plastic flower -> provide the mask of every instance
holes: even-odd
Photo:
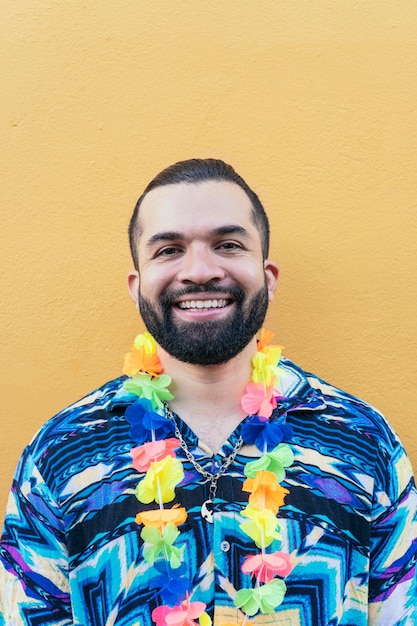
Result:
[[[135,375],[140,371],[156,376],[162,373],[163,369],[157,354],[157,343],[149,332],[144,332],[135,337],[131,350],[125,357],[123,373],[129,376]]]
[[[141,537],[145,543],[143,550],[143,558],[152,566],[160,554],[167,559],[171,567],[175,569],[181,565],[181,560],[185,545],[181,546],[180,548],[173,545],[180,532],[174,524],[168,524],[161,533],[159,529],[152,527],[144,527],[141,532]]]
[[[284,503],[284,498],[290,492],[277,482],[275,474],[268,471],[259,471],[255,478],[247,478],[242,486],[242,490],[250,493],[249,500],[249,504],[252,508],[260,510],[265,508],[270,510],[276,515],[279,509]]]
[[[280,551],[270,554],[264,554],[262,553],[247,557],[242,566],[242,571],[245,573],[249,573],[261,583],[267,583],[273,579],[277,575],[281,577],[287,576],[291,570],[291,563],[289,555],[286,553]]]
[[[145,526],[157,528],[161,530],[169,523],[173,524],[176,526],[183,524],[187,518],[187,513],[185,507],[174,507],[170,509],[159,509],[144,511],[136,515],[135,523],[142,524]]]
[[[174,458],[176,456],[175,449],[179,447],[180,443],[177,438],[169,438],[167,439],[147,442],[140,446],[132,448],[130,452],[133,459],[133,467],[140,472],[146,472],[149,468],[151,462],[155,462],[169,455]]]
[[[265,387],[263,384],[255,382],[250,382],[246,387],[243,395],[241,399],[241,405],[244,411],[249,415],[258,414],[260,417],[269,418],[277,404],[274,395],[273,396],[274,390],[272,383],[269,387]]]
[[[151,402],[154,409],[161,408],[163,407],[163,402],[167,402],[173,398],[173,396],[167,388],[171,382],[171,377],[165,374],[162,374],[156,378],[151,376],[150,374],[139,373],[127,380],[125,382],[123,386],[125,390],[136,395],[141,398],[145,398]]]
[[[206,604],[199,602],[190,602],[188,598],[179,605],[172,607],[165,605],[155,608],[152,612],[152,619],[156,622],[156,626],[197,626],[195,620],[204,615]]]
[[[199,621],[200,626],[212,626],[212,621],[208,613],[204,612],[200,614]]]
[[[157,345],[150,333],[142,333],[135,338],[131,351],[125,358],[124,374],[131,377],[122,385],[127,392],[140,398],[126,409],[125,416],[130,425],[130,433],[136,444],[131,451],[133,468],[145,475],[136,487],[136,496],[144,505],[155,501],[159,507],[136,514],[136,523],[143,525],[140,535],[143,541],[143,559],[155,569],[148,584],[154,600],[158,597],[163,604],[151,612],[156,626],[211,626],[211,618],[205,611],[206,605],[201,602],[191,602],[188,594],[193,585],[187,565],[183,560],[184,542],[175,545],[180,533],[179,527],[187,520],[187,510],[177,505],[165,510],[164,504],[175,499],[175,489],[184,479],[183,465],[174,453],[180,442],[174,436],[175,430],[174,423],[164,415],[164,404],[173,398],[168,388],[172,379],[165,374],[157,353]],[[278,364],[281,353],[281,346],[268,345],[275,334],[262,328],[252,364],[252,376],[240,403],[246,413],[253,416],[244,421],[242,436],[245,443],[257,445],[263,456],[246,465],[243,489],[250,493],[248,506],[241,513],[246,519],[239,526],[261,549],[263,553],[246,557],[241,572],[255,578],[254,589],[242,589],[235,594],[235,606],[242,609],[247,616],[235,626],[245,624],[249,615],[272,613],[282,601],[286,588],[282,579],[291,569],[289,555],[279,552],[265,555],[265,548],[275,541],[280,541],[280,527],[276,515],[288,491],[279,484],[285,477],[285,470],[294,460],[289,446],[280,443],[292,435],[292,429],[284,423],[289,400],[280,396],[277,387],[279,372]],[[269,419],[277,405],[280,401],[280,418]]]
[[[278,373],[279,369],[277,365],[281,356],[281,347],[277,346],[267,346],[261,351],[255,354],[252,360],[253,369],[252,376],[252,381],[260,383],[268,387],[273,383],[275,384],[278,377]]]
[[[157,354],[152,353],[150,354],[146,352],[143,346],[138,349],[132,346],[131,351],[125,355],[123,373],[129,376],[135,375],[140,371],[149,374],[153,376],[157,376],[163,372],[163,368],[161,363]]]
[[[290,447],[286,444],[281,443],[270,452],[266,453],[259,458],[246,464],[244,471],[247,477],[254,478],[259,471],[269,471],[274,473],[277,479],[277,482],[281,482],[285,477],[285,467],[289,467],[294,461],[294,455]]]
[[[157,344],[155,340],[151,334],[146,331],[146,332],[138,334],[135,338],[133,342],[133,347],[136,349],[140,349],[142,346],[148,354],[157,354]]]
[[[171,420],[167,419],[166,417],[155,412],[150,401],[145,399],[138,399],[132,404],[128,406],[125,412],[125,417],[131,426],[130,430],[130,434],[133,440],[139,445],[150,439],[152,431],[155,439],[163,439],[168,435],[174,433],[174,426]]]
[[[257,350],[259,351],[263,350],[264,347],[271,342],[275,335],[276,334],[272,331],[264,328],[262,328],[259,334],[259,338],[257,344]]]
[[[247,615],[252,616],[259,611],[263,614],[273,613],[277,607],[282,603],[286,590],[286,586],[283,580],[279,579],[274,579],[266,584],[252,589],[241,589],[236,594],[234,602],[236,607],[242,609]]]
[[[170,502],[175,498],[175,487],[184,479],[184,472],[182,464],[180,460],[168,456],[163,459],[154,463],[151,463],[150,467],[145,476],[137,485],[135,493],[139,501],[145,504],[155,501],[159,504]]]
[[[242,512],[243,515],[251,519],[240,524],[240,527],[244,533],[248,535],[255,543],[257,547],[262,549],[270,545],[274,539],[280,540],[281,536],[279,532],[279,524],[274,512],[268,509],[259,510],[255,509],[248,505]]]
[[[275,421],[270,421],[263,419],[257,415],[253,415],[247,420],[245,422],[242,427],[242,436],[246,444],[255,444],[261,452],[272,450],[279,443],[291,436],[292,432],[292,427],[283,423],[279,423]]]
[[[188,590],[190,586],[190,580],[187,569],[187,565],[183,563],[176,569],[170,567],[169,563],[165,561],[155,561],[154,568],[159,574],[151,580],[149,584],[149,589],[157,589],[163,603],[173,606],[186,598]]]

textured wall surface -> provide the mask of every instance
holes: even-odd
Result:
[[[40,425],[61,408],[120,372],[123,355],[142,326],[125,290],[125,274],[130,267],[125,230],[135,202],[149,178],[169,163],[193,156],[218,156],[231,162],[259,193],[272,218],[273,256],[281,265],[281,283],[268,319],[288,357],[377,406],[386,413],[401,436],[417,468],[417,438],[415,432],[417,283],[417,210],[416,187],[417,137],[417,4],[407,0],[300,0],[296,2],[239,0],[123,2],[29,0],[24,3],[2,1],[0,60],[1,188],[1,310],[2,432],[0,444],[1,517],[18,455]]]

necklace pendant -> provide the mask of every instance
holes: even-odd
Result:
[[[202,504],[200,512],[201,513],[201,517],[207,522],[211,524],[214,522],[214,516],[213,514],[214,504],[212,499],[208,499]]]

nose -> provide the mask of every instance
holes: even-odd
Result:
[[[202,246],[196,246],[187,249],[181,260],[181,266],[177,278],[180,282],[187,283],[204,284],[209,282],[222,280],[226,274],[214,252]]]

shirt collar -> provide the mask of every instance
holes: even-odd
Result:
[[[319,381],[307,374],[298,366],[289,359],[281,358],[279,366],[280,375],[279,382],[279,388],[283,397],[284,403],[288,402],[288,410],[322,410],[326,408],[326,402],[318,384],[311,384]]]
[[[306,373],[292,361],[283,357],[280,361],[280,368],[279,389],[283,397],[284,403],[288,403],[288,410],[321,410],[326,407],[326,403],[320,388],[320,381],[316,378]],[[110,408],[125,407],[137,400],[137,396],[124,390],[123,383],[127,377],[123,376],[118,379],[119,385],[110,402]]]

